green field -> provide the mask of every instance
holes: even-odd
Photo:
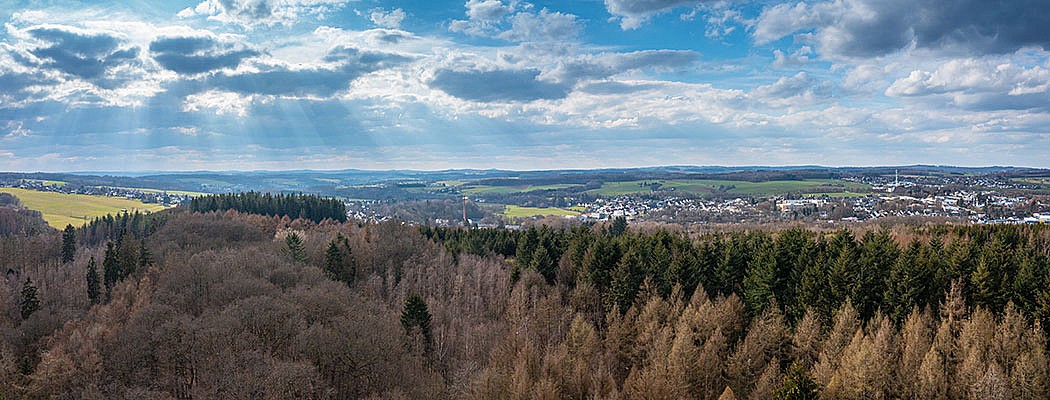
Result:
[[[799,192],[830,193],[861,192],[870,190],[870,185],[831,179],[812,179],[808,180],[773,181],[757,182],[717,180],[676,180],[642,181],[608,182],[604,183],[601,188],[587,191],[591,193],[606,196],[612,196],[650,193],[650,188],[639,184],[649,182],[658,182],[662,184],[660,191],[668,191],[672,190],[701,195],[714,194],[720,187],[727,188],[726,193],[731,195],[746,196],[768,196]]]
[[[172,195],[183,195],[195,197],[206,195],[208,193],[188,191],[172,190],[166,190],[143,188],[133,188],[123,187],[105,186],[115,189],[125,190],[138,191],[145,193],[166,193]]]
[[[15,188],[0,188],[0,192],[10,193],[18,197],[24,207],[41,212],[45,221],[52,226],[60,229],[69,224],[76,226],[82,225],[96,217],[118,213],[123,209],[132,212],[136,210],[153,212],[165,209],[165,206],[156,204],[146,204],[139,201],[121,198],[34,191]]]
[[[827,196],[833,198],[844,198],[865,197],[870,195],[870,193],[841,192],[823,192],[819,193],[808,193],[803,195],[807,198]]]
[[[1050,177],[1035,177],[1031,178],[1019,178],[1011,179],[1015,182],[1032,185],[1045,186],[1050,185]]]
[[[498,194],[519,193],[543,190],[551,190],[569,188],[579,186],[578,184],[553,184],[549,185],[527,185],[505,186],[494,186],[482,185],[462,188],[462,192],[466,194]]]
[[[509,218],[521,218],[537,216],[545,216],[549,215],[558,216],[575,216],[580,214],[579,212],[565,209],[550,207],[543,208],[535,207],[524,207],[512,205],[507,205],[503,211],[503,215]]]
[[[33,182],[37,182],[42,184],[46,186],[55,186],[60,187],[64,186],[68,183],[64,181],[50,180],[28,179],[22,179],[22,181]]]

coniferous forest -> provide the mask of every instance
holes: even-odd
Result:
[[[1049,397],[1046,330],[1050,323],[1050,230],[1043,226],[896,226],[820,232],[801,228],[692,235],[662,230],[640,231],[623,221],[568,229],[532,228],[520,231],[415,227],[395,222],[372,224],[339,221],[314,212],[272,212],[226,205],[198,209],[196,205],[163,213],[103,218],[79,228],[0,236],[0,266],[6,275],[0,295],[0,398],[190,399],[383,398],[855,399],[859,398],[1040,399]],[[222,204],[257,201],[232,196]]]

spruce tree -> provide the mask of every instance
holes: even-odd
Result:
[[[871,317],[879,307],[882,301],[885,290],[884,283],[884,276],[895,265],[897,248],[886,230],[876,233],[869,231],[862,238],[859,259],[854,282],[851,292],[851,300],[860,313],[863,320]]]
[[[68,263],[74,260],[76,249],[76,244],[75,229],[71,224],[67,224],[63,232],[62,239],[62,263]]]
[[[412,335],[415,332],[419,332],[425,340],[425,344],[429,346],[431,339],[431,317],[426,304],[422,297],[417,294],[412,294],[406,300],[400,320],[403,327],[408,335]]]
[[[26,281],[24,282],[21,294],[20,311],[21,318],[24,320],[26,319],[40,308],[40,304],[38,296],[38,288],[32,283],[31,279],[27,277]]]
[[[767,244],[757,249],[757,253],[748,264],[747,272],[743,284],[743,295],[746,307],[751,316],[757,316],[761,313],[774,297],[774,289],[776,274],[776,258],[771,245]]]
[[[88,264],[86,277],[87,285],[87,294],[92,304],[99,304],[101,299],[100,294],[101,296],[100,290],[99,275],[95,258],[91,257]]]
[[[806,373],[804,368],[797,364],[793,364],[784,378],[783,385],[775,391],[773,398],[777,400],[815,400],[819,398],[818,386]]]
[[[642,270],[642,260],[636,249],[630,249],[620,260],[612,274],[609,292],[609,309],[619,307],[620,312],[624,313],[630,308],[638,294],[639,288],[643,281]]]
[[[624,216],[620,216],[615,218],[609,228],[609,235],[613,237],[617,237],[621,235],[626,232],[628,224],[626,219]]]
[[[550,255],[546,247],[547,246],[539,245],[536,249],[531,258],[530,267],[542,275],[548,283],[553,283],[554,281],[556,269],[556,263]]]
[[[106,297],[108,300],[111,295],[113,287],[120,278],[121,274],[117,252],[113,242],[107,242],[107,247],[104,254],[103,267],[103,281],[106,291]]]
[[[146,244],[144,239],[142,239],[139,244],[138,265],[138,271],[145,271],[147,267],[151,266],[154,262],[152,254]]]
[[[335,240],[330,241],[325,253],[325,259],[323,269],[327,276],[331,279],[341,281],[342,276],[343,260],[342,254]]]
[[[287,253],[292,260],[296,262],[305,262],[306,258],[304,246],[302,239],[297,233],[293,232],[287,235],[285,239],[286,249]]]
[[[337,236],[330,241],[325,253],[324,263],[322,267],[324,272],[330,279],[346,283],[349,285],[352,284],[356,274],[355,263],[348,239],[341,234],[337,234]]]

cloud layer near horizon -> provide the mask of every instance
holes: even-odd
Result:
[[[5,24],[0,36],[0,170],[399,168],[499,167],[520,169],[678,164],[800,164],[859,165],[913,163],[972,165],[1006,164],[1050,167],[1050,23],[1050,11],[1022,2],[835,0],[799,2],[699,1],[678,0],[579,2],[566,5],[510,0],[469,0],[462,4],[398,6],[374,1],[316,0],[205,0],[140,12],[134,4],[68,2],[37,8],[30,2],[0,7]]]

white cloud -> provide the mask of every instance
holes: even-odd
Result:
[[[241,117],[247,116],[250,106],[257,96],[251,95],[243,95],[232,92],[213,90],[203,92],[189,95],[184,100],[182,106],[182,110],[188,112],[205,112],[212,113],[216,115],[235,115]]]
[[[790,54],[785,53],[779,49],[774,49],[774,61],[772,65],[777,68],[785,69],[802,67],[810,62],[810,56],[812,53],[812,49],[808,46],[802,46],[802,47],[794,51]]]
[[[952,59],[942,63],[932,70],[913,70],[907,76],[896,80],[886,90],[886,95],[898,97],[947,97],[954,105],[964,107],[976,107],[989,109],[1045,107],[1050,99],[1050,70],[1041,66],[1023,67],[1002,58],[984,58]]]
[[[302,18],[308,16],[323,19],[328,15],[341,9],[350,0],[205,0],[193,8],[185,8],[176,15],[181,18],[191,18],[195,16],[202,16],[208,19],[224,23],[237,24],[250,28],[257,26],[294,25]]]
[[[654,16],[681,7],[697,7],[705,1],[701,0],[605,0],[605,5],[608,12],[614,16],[613,19],[619,19],[620,23],[621,29],[626,30],[637,29],[644,23]]]
[[[406,13],[401,8],[397,8],[387,11],[382,8],[376,8],[371,11],[369,16],[371,21],[377,26],[384,28],[396,29],[400,28],[402,22],[406,17]]]
[[[581,27],[575,15],[557,12],[552,12],[544,8],[538,13],[520,12],[510,18],[511,28],[497,35],[499,38],[515,42],[546,41],[571,41],[576,39]]]

